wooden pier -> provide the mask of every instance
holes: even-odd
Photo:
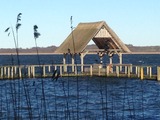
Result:
[[[57,70],[59,75],[63,77],[66,76],[96,76],[115,77],[134,78],[144,80],[142,79],[160,80],[160,67],[150,66],[143,66],[128,64],[108,64],[104,65],[100,64],[84,64],[86,65],[78,64],[55,64],[53,65],[30,65],[10,66],[0,66],[0,79],[17,79],[28,78],[41,78],[39,77],[46,78],[50,78],[52,77],[55,70]],[[154,74],[153,72],[154,70]]]

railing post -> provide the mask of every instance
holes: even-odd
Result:
[[[90,67],[90,76],[94,75],[93,74],[92,71],[93,69],[91,64]]]
[[[8,80],[10,77],[10,67],[9,66],[7,67],[8,71]]]
[[[11,70],[11,77],[13,80],[14,76],[14,69],[12,65]]]
[[[127,74],[127,66],[125,66],[125,74]]]
[[[14,76],[16,76],[17,68],[15,65],[14,70]]]
[[[137,76],[138,73],[138,69],[136,65],[135,67],[135,73]]]
[[[100,64],[98,67],[98,76],[102,75],[101,74],[101,70],[102,66]]]
[[[35,66],[31,66],[31,71],[33,79],[35,76]]]
[[[28,78],[32,77],[30,75],[31,72],[30,69],[31,71],[30,66],[27,66],[28,72]]]
[[[43,77],[47,76],[46,75],[45,70],[45,65],[43,65]]]
[[[106,73],[108,77],[109,75],[109,66],[107,64],[106,69]]]
[[[49,73],[51,70],[51,66],[49,64],[48,69]]]
[[[116,74],[118,78],[119,76],[119,66],[116,66]]]
[[[4,67],[4,71],[3,76],[6,77],[6,67]]]
[[[152,75],[152,67],[149,67],[149,76],[151,79]]]
[[[22,78],[22,75],[21,66],[19,66],[19,78]]]
[[[160,81],[160,67],[158,65],[157,70],[157,80]]]
[[[55,66],[54,70],[57,70],[57,66]]]
[[[144,71],[142,66],[140,69],[140,79],[143,80],[144,78]]]
[[[62,66],[60,66],[60,74],[62,77]]]
[[[138,78],[140,78],[140,67],[138,65],[137,70],[138,74]]]
[[[128,77],[129,79],[131,77],[131,73],[130,75],[131,71],[131,68],[128,64]]]
[[[1,78],[3,78],[3,67],[1,67]]]

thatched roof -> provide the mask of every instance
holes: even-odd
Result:
[[[67,52],[74,53],[80,53],[84,51],[87,45],[90,41],[91,40],[93,40],[99,49],[105,49],[106,51],[112,49],[117,50],[123,52],[130,52],[130,51],[127,47],[113,31],[104,21],[99,21],[101,22],[82,23],[79,23],[78,25],[70,34],[65,40],[57,49],[55,52],[56,53],[69,53]]]

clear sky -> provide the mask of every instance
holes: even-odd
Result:
[[[136,46],[149,46],[160,45],[160,0],[1,0],[0,7],[0,48],[14,48],[14,42],[12,36],[8,36],[4,31],[7,27],[11,26],[15,26],[17,15],[18,13],[22,13],[21,20],[22,25],[19,30],[19,47],[24,48],[30,48],[35,46],[33,36],[33,25],[37,25],[39,27],[38,30],[42,35],[37,39],[37,44],[41,47],[45,47],[54,45],[59,46],[69,34],[71,32],[70,25],[70,16],[73,16],[73,26],[75,27],[81,22],[86,22],[105,21],[116,33],[124,43],[128,44],[132,44]]]

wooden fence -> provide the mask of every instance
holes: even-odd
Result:
[[[66,65],[60,64],[56,64],[52,65],[30,65],[10,66],[0,66],[0,79],[8,79],[27,78],[31,78],[44,77],[42,78],[48,77],[52,77],[53,74],[55,70],[59,71],[56,73],[59,74],[61,76],[99,76],[114,77],[118,77],[137,78],[142,80],[145,79],[149,79],[160,80],[160,67],[156,66],[144,66],[128,64],[114,64],[110,65],[110,64],[105,65],[97,64],[87,64],[83,65],[79,64],[74,65],[72,64],[64,64]]]

